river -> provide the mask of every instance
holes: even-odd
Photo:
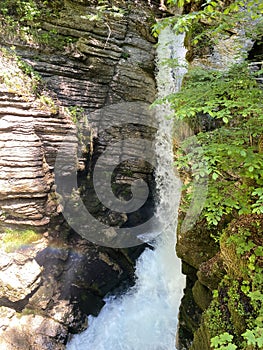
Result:
[[[173,130],[173,121],[166,119],[165,116],[171,113],[169,105],[157,107],[156,117],[159,125],[156,137],[156,150],[157,164],[155,173],[157,186],[158,198],[157,214],[162,228],[161,233],[152,243],[153,249],[147,248],[136,262],[136,284],[122,296],[106,298],[106,303],[98,317],[89,317],[87,330],[80,334],[74,336],[67,346],[67,350],[176,350],[176,334],[178,326],[178,313],[186,278],[181,274],[181,262],[175,252],[177,217],[181,188],[181,182],[173,166],[172,134]],[[157,51],[157,63],[158,71],[156,76],[159,98],[169,93],[178,91],[185,68],[177,67],[172,68],[162,64],[163,60],[173,58],[184,63],[185,51],[183,44],[183,35],[176,35],[167,27],[160,33]]]

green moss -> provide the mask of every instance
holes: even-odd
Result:
[[[218,285],[226,273],[225,268],[220,252],[213,257],[207,261],[200,265],[199,269],[197,273],[198,280],[212,291],[216,289],[217,289]]]
[[[17,317],[20,318],[24,316],[31,315],[39,315],[39,311],[37,310],[26,307],[26,308],[23,309],[21,313],[17,313]]]
[[[55,22],[64,6],[64,2],[59,0],[52,1],[48,0],[37,1],[35,0],[2,0],[0,4],[0,21],[1,25],[0,30],[0,36],[4,42],[6,41],[10,42],[27,44],[27,45],[43,49],[48,48],[52,48],[62,50],[71,43],[75,41],[76,39],[69,36],[58,33],[55,25],[50,29],[44,29],[45,25],[42,24],[46,21],[51,22]]]
[[[7,229],[3,235],[1,243],[2,248],[7,252],[13,252],[19,249],[24,246],[39,240],[40,238],[41,240],[42,235],[37,233],[33,230],[29,229],[25,230],[15,230]]]
[[[7,88],[9,92],[14,93],[21,95],[26,99],[31,95],[36,93],[41,77],[35,72],[34,72],[33,68],[27,64],[18,57],[14,51],[15,47],[8,49],[2,47],[0,50],[0,62],[1,66],[0,79],[0,84],[2,84]]]
[[[211,349],[210,344],[210,335],[209,331],[206,326],[205,323],[202,323],[200,327],[197,331],[194,336],[194,340],[189,350],[209,350]]]
[[[229,237],[227,233],[227,231],[226,231],[221,235],[220,246],[221,254],[224,262],[227,267],[228,273],[231,276],[236,279],[245,277],[246,271],[246,261],[237,255],[236,250],[236,246],[232,241],[232,244],[229,240]]]
[[[203,327],[210,339],[215,344],[225,339],[225,334],[229,334],[229,345],[231,349],[248,350],[256,350],[261,348],[263,344],[263,294],[262,290],[263,278],[262,257],[263,259],[263,223],[261,215],[253,214],[248,215],[242,215],[239,219],[233,220],[224,231],[221,237],[220,243],[221,255],[225,264],[227,273],[221,281],[217,289],[213,294],[213,299],[210,305],[203,315]],[[202,341],[203,331],[199,330],[195,335],[193,349],[197,349]],[[222,343],[220,346],[227,346]]]
[[[210,303],[211,299],[211,293],[208,288],[207,288],[203,285],[197,280],[195,283],[195,284],[192,291],[193,291],[193,295],[194,299],[197,304],[203,311],[207,309]]]
[[[39,104],[39,108],[42,109],[48,109],[51,113],[55,114],[57,113],[59,108],[58,107],[55,102],[51,97],[46,94],[43,94],[43,93],[39,96],[38,100]]]

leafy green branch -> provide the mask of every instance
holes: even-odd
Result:
[[[116,18],[121,18],[125,15],[126,11],[122,8],[111,4],[108,0],[98,0],[98,4],[95,8],[94,14],[84,15],[83,17],[88,19],[91,21],[104,21],[108,16]]]
[[[237,347],[236,345],[232,343],[233,337],[234,336],[228,333],[229,332],[224,332],[224,333],[211,339],[211,344],[213,348],[213,349],[224,350],[233,350],[237,349]]]
[[[205,176],[209,176],[209,185],[208,194],[202,216],[206,218],[208,224],[216,226],[224,216],[263,212],[262,202],[263,198],[263,154],[260,146],[263,133],[262,112],[263,91],[256,81],[254,75],[245,64],[232,66],[229,71],[205,70],[200,68],[190,70],[186,77],[180,92],[172,94],[157,102],[162,103],[168,101],[174,110],[174,119],[186,121],[195,132],[197,140],[203,151],[198,153],[196,148],[185,154],[183,142],[176,152],[176,165],[179,171],[191,173],[190,178],[190,183],[198,180]],[[190,200],[191,188],[188,183],[187,193]],[[205,164],[205,166],[195,168],[195,164]]]
[[[183,10],[183,15],[178,15],[166,18],[161,21],[157,21],[153,28],[153,35],[158,36],[161,30],[168,25],[172,27],[176,33],[186,33],[192,47],[203,45],[207,45],[208,41],[216,42],[220,36],[235,33],[240,28],[244,28],[247,35],[255,40],[261,37],[263,26],[263,5],[261,0],[233,0],[227,1],[217,0],[195,1],[185,0],[171,0],[167,3],[177,6]]]
[[[42,29],[42,21],[53,20],[58,16],[62,3],[60,0],[14,0],[2,0],[0,3],[0,37],[3,42],[24,43],[31,46],[42,47],[47,47],[45,46],[53,47],[57,49],[62,49],[75,40],[74,38],[60,34],[55,29],[49,30]]]

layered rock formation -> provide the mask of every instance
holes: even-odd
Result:
[[[115,249],[99,247],[76,234],[63,219],[54,181],[54,170],[58,149],[67,134],[67,146],[75,162],[83,200],[90,205],[90,209],[96,218],[106,218],[107,225],[136,225],[152,215],[154,186],[153,169],[149,163],[139,159],[128,162],[119,160],[120,166],[113,179],[119,198],[130,199],[130,184],[136,179],[142,179],[150,185],[150,191],[146,206],[133,215],[120,215],[108,210],[106,206],[99,204],[90,178],[97,159],[110,143],[123,140],[132,133],[134,138],[153,140],[155,129],[148,107],[155,97],[154,62],[154,40],[150,33],[151,18],[158,9],[158,2],[150,7],[147,1],[138,3],[121,1],[115,3],[126,11],[121,18],[108,14],[106,18],[96,21],[90,20],[90,15],[95,15],[94,3],[82,1],[62,1],[54,16],[50,16],[46,21],[41,18],[41,25],[37,29],[42,36],[35,36],[35,41],[15,34],[6,27],[1,36],[3,66],[8,74],[1,74],[0,113],[0,172],[1,244],[0,291],[0,345],[6,349],[63,349],[70,333],[79,331],[86,327],[85,318],[88,314],[96,315],[103,305],[103,297],[123,282],[132,283],[133,275],[133,263],[144,247],[125,249]],[[32,228],[41,235],[36,241],[25,243],[17,241],[8,250],[4,242],[7,234],[20,232],[26,235],[28,230]],[[34,94],[32,81],[38,80],[41,75],[41,82],[38,98]],[[66,182],[69,174],[66,170],[62,175],[62,183]],[[123,155],[132,156],[131,149],[125,149]],[[15,54],[9,52],[11,44],[16,46]],[[26,74],[32,75],[31,82],[27,81]],[[61,42],[68,44],[58,48]],[[42,42],[46,34],[47,42]],[[64,107],[70,107],[71,113]],[[25,73],[21,73],[21,66]]]
[[[50,200],[51,188],[53,183],[52,170],[54,168],[55,158],[57,148],[69,130],[75,129],[70,119],[61,113],[53,114],[49,111],[42,110],[34,106],[34,100],[25,101],[23,98],[7,91],[2,91],[1,96],[1,156],[0,160],[1,164],[1,218],[4,223],[10,225],[18,225],[22,227],[28,225],[36,227],[46,227],[50,220],[51,213],[56,211],[55,204]]]

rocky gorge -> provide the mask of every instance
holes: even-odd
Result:
[[[153,210],[153,194],[149,195],[148,206],[133,217],[111,213],[97,201],[88,175],[100,154],[111,140],[123,140],[128,133],[133,133],[137,138],[153,139],[155,130],[150,121],[151,116],[146,107],[152,103],[155,97],[154,62],[154,49],[155,39],[151,36],[148,21],[158,9],[156,3],[152,9],[148,4],[125,5],[126,14],[119,19],[110,14],[105,21],[93,22],[84,16],[94,13],[95,3],[79,1],[64,1],[50,5],[53,14],[41,23],[41,35],[31,42],[17,32],[24,27],[13,29],[12,24],[4,22],[8,17],[2,17],[1,42],[1,149],[1,229],[2,240],[1,253],[1,347],[8,349],[64,349],[69,333],[79,332],[86,325],[86,314],[96,315],[104,304],[103,297],[124,282],[128,285],[133,283],[134,262],[144,246],[124,249],[113,249],[93,244],[70,230],[61,213],[61,206],[56,197],[54,181],[54,169],[57,151],[66,135],[70,134],[67,146],[77,154],[78,180],[94,216],[106,218],[111,223],[121,225],[128,221],[138,222]],[[146,163],[135,161],[123,163],[115,181],[120,196],[127,196],[127,188],[134,179],[141,178],[150,183],[150,189],[154,190],[153,168]],[[9,12],[19,13],[19,3],[1,4],[1,11],[6,6]],[[39,97],[35,97],[34,90],[41,79]],[[125,126],[112,125],[112,117],[120,124],[120,116]],[[108,119],[108,123],[100,131],[100,125]],[[67,175],[63,173],[61,182],[66,182]],[[69,41],[57,48],[64,39]],[[46,35],[48,43],[42,42]],[[102,110],[101,116],[95,110]],[[10,49],[13,44],[15,50]]]
[[[87,328],[86,315],[98,315],[104,304],[103,298],[108,293],[118,293],[134,283],[134,264],[146,244],[128,248],[111,248],[115,243],[115,228],[139,224],[152,215],[155,209],[154,197],[155,191],[154,169],[149,162],[136,159],[126,160],[134,153],[122,143],[131,133],[135,139],[154,140],[157,125],[149,108],[156,98],[155,63],[155,47],[157,40],[151,33],[152,25],[161,18],[168,19],[176,12],[159,10],[159,1],[108,1],[106,9],[98,6],[100,2],[81,0],[29,1],[30,6],[26,8],[25,1],[5,1],[1,2],[0,59],[0,221],[1,247],[0,272],[0,346],[5,349],[64,349],[71,335]],[[257,307],[251,303],[244,287],[253,284],[253,274],[262,264],[261,251],[254,258],[255,269],[251,276],[236,266],[246,267],[253,252],[262,245],[262,213],[245,213],[241,218],[233,212],[223,215],[217,226],[209,226],[203,216],[188,232],[178,231],[177,255],[183,260],[183,273],[187,275],[187,284],[179,316],[180,324],[178,349],[212,350],[210,339],[226,330],[237,339],[247,329],[246,313],[260,317],[260,299],[256,301]],[[77,180],[81,197],[93,216],[111,227],[97,242],[96,230],[92,231],[91,225],[87,237],[79,236],[64,219],[55,178],[56,157],[65,137],[68,154],[63,155],[66,164],[71,156],[77,169]],[[118,197],[129,201],[131,184],[134,180],[143,179],[149,186],[150,191],[145,205],[134,213],[124,215],[110,210],[96,198],[92,176],[97,161],[110,143],[121,142],[123,159],[119,159],[119,165],[112,178],[113,187]],[[191,35],[186,36],[187,56],[190,66],[220,69],[242,57],[241,53],[249,52],[250,61],[262,61],[262,45],[259,40],[248,39],[241,30],[233,30],[215,44],[205,44],[199,48],[191,43]],[[63,187],[71,178],[73,169],[63,168],[58,183]],[[222,125],[207,126],[207,115],[203,114],[201,124],[190,128],[209,131]],[[245,245],[251,240],[253,247],[240,258],[234,246]],[[184,7],[183,13],[194,12],[198,6],[192,1]],[[256,146],[252,153],[261,154],[260,137],[254,136]],[[252,234],[243,236],[243,242],[228,239],[232,236],[241,236],[245,229]],[[227,181],[242,182],[231,171],[226,175]],[[212,325],[221,322],[220,317],[224,320],[225,328],[219,329]],[[220,241],[214,239],[218,232],[224,232]],[[183,172],[182,177],[188,179],[189,175]],[[180,216],[183,222],[184,213],[182,208]],[[150,149],[149,159],[155,157]],[[238,281],[234,286],[229,279]],[[258,349],[257,345],[246,349]],[[141,153],[145,159],[145,149]],[[111,157],[108,166],[114,161]]]

